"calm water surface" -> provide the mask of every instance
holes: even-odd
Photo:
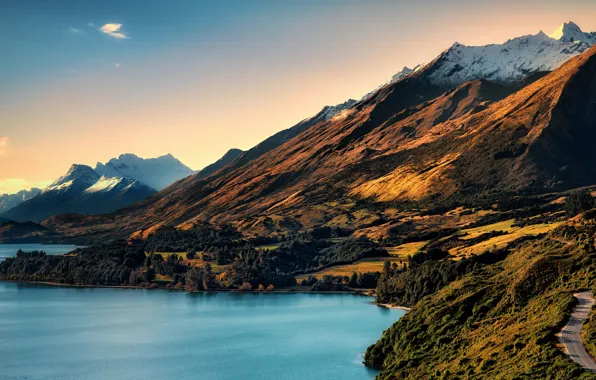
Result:
[[[372,379],[375,373],[362,366],[362,356],[367,347],[380,337],[381,333],[404,314],[402,310],[388,310],[370,304],[371,298],[346,294],[285,294],[189,293],[158,290],[94,289],[55,287],[28,284],[0,283],[0,379],[83,379],[207,379],[211,380],[236,379],[274,380],[287,379]]]
[[[72,245],[67,245],[51,244],[47,245],[39,244],[0,244],[0,261],[4,260],[5,258],[14,257],[17,251],[20,249],[24,251],[31,251],[38,250],[44,251],[48,254],[53,255],[64,254],[69,252],[79,247]]]

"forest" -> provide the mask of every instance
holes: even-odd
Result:
[[[0,263],[0,280],[45,282],[80,285],[159,287],[163,286],[191,290],[267,290],[290,287],[296,285],[295,275],[317,271],[327,266],[352,262],[368,257],[388,256],[387,252],[379,247],[377,243],[365,238],[347,239],[336,242],[328,240],[343,232],[339,230],[327,229],[315,230],[286,237],[275,249],[256,248],[255,243],[272,243],[269,239],[251,240],[243,239],[231,228],[216,229],[207,226],[184,231],[168,228],[161,229],[145,239],[122,240],[78,249],[66,255],[58,256],[47,255],[43,252],[17,252],[16,256]],[[308,284],[313,290],[342,290],[347,286],[374,288],[379,274],[355,274],[355,278],[311,280]],[[168,255],[159,253],[169,251]]]

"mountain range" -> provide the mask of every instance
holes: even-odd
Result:
[[[170,154],[154,158],[144,159],[132,154],[122,154],[117,158],[113,158],[104,164],[99,162],[96,164],[95,171],[102,176],[109,177],[117,177],[130,178],[138,181],[158,191],[162,190],[171,184],[179,180],[195,173],[195,172]]]
[[[428,64],[407,70],[359,101],[348,101],[328,114],[323,112],[275,135],[236,157],[231,163],[205,177],[196,174],[178,182],[157,194],[128,208],[92,218],[55,217],[45,221],[45,225],[67,233],[88,233],[87,225],[102,233],[123,234],[161,224],[182,226],[195,222],[231,223],[247,234],[277,233],[293,229],[338,225],[340,220],[347,220],[351,229],[366,226],[367,222],[355,216],[354,203],[371,212],[376,207],[365,205],[411,202],[440,204],[475,203],[481,198],[489,202],[505,193],[546,192],[595,183],[596,174],[587,163],[595,159],[587,145],[593,136],[588,126],[594,124],[594,51],[595,33],[583,33],[574,23],[566,23],[550,36],[543,33],[515,38],[500,45],[469,47],[456,43]],[[392,220],[381,220],[390,226]]]
[[[125,154],[111,160],[104,164],[98,163],[95,169],[85,165],[73,164],[66,174],[57,179],[47,187],[40,191],[35,189],[28,193],[20,192],[10,198],[18,196],[21,202],[13,202],[11,207],[7,207],[2,215],[7,219],[18,221],[40,221],[56,214],[69,213],[96,214],[110,212],[141,200],[157,192],[157,188],[161,189],[178,180],[195,173],[171,155],[148,159],[144,159],[132,154]]]
[[[12,194],[0,194],[0,214],[9,210],[15,207],[21,203],[35,196],[41,192],[41,189],[36,188],[32,188],[29,190],[22,190],[16,193]]]
[[[75,164],[70,167],[67,173],[56,180],[34,197],[20,204],[4,213],[3,217],[17,221],[39,221],[56,214],[65,213],[75,213],[92,214],[109,212],[128,205],[153,194],[157,191],[133,179],[125,177],[112,177],[102,176],[89,166]]]

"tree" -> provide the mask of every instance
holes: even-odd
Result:
[[[212,289],[216,287],[215,279],[215,275],[213,274],[211,265],[207,262],[203,269],[203,285],[204,289]]]
[[[185,278],[185,283],[188,289],[196,291],[204,290],[204,274],[202,269],[197,267],[193,267],[186,273]]]
[[[389,260],[385,260],[384,262],[383,271],[383,275],[388,278],[390,276],[391,272],[391,263]]]
[[[588,191],[584,190],[581,190],[570,193],[565,202],[565,209],[568,216],[572,217],[589,210],[595,207],[594,199]]]
[[[350,278],[349,283],[350,287],[355,288],[359,287],[358,286],[358,276],[356,272],[353,272]]]
[[[133,258],[127,257],[124,261],[123,265],[129,268],[134,268],[136,264]]]
[[[194,248],[188,248],[186,254],[187,259],[192,260],[196,258],[196,249]]]
[[[145,281],[147,282],[151,282],[154,280],[155,276],[155,270],[152,268],[147,268],[145,272]]]

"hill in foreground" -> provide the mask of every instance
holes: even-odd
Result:
[[[472,379],[476,378],[505,379],[595,379],[596,375],[583,369],[569,358],[558,344],[556,335],[567,321],[575,304],[573,293],[587,289],[596,291],[596,249],[594,245],[596,234],[596,215],[593,210],[587,217],[574,219],[541,239],[529,242],[511,250],[505,260],[479,269],[450,284],[436,293],[423,298],[402,318],[393,326],[384,332],[382,338],[367,350],[365,361],[368,366],[383,369],[377,379],[436,379],[449,378]]]

